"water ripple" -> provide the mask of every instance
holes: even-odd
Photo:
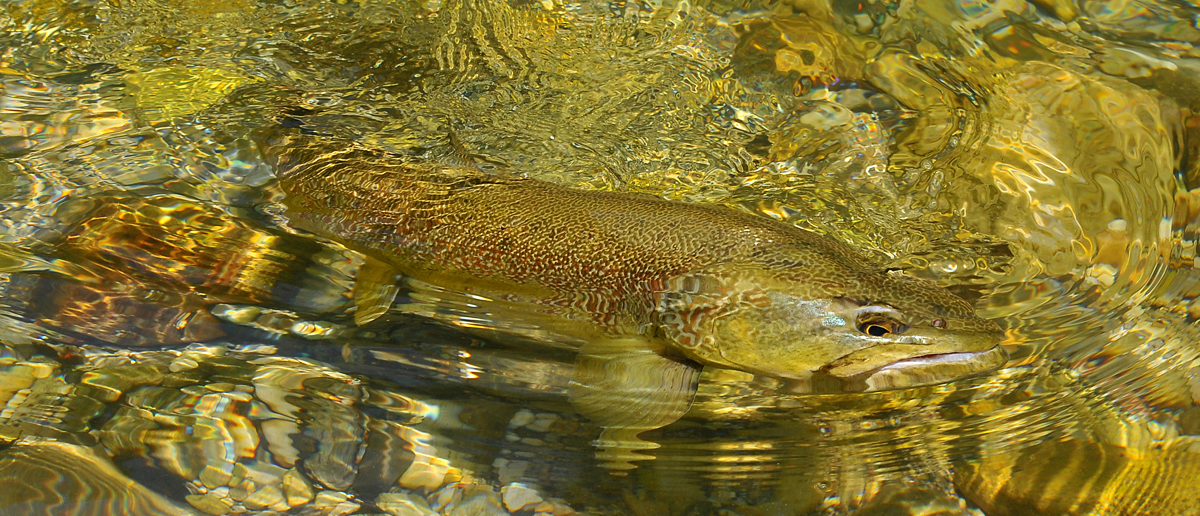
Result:
[[[1200,217],[1195,9],[1161,2],[754,2],[369,1],[59,2],[13,3],[0,16],[0,190],[0,462],[7,472],[0,510],[74,513],[521,514],[920,514],[1195,513],[1200,405],[1200,277],[1194,266]],[[514,172],[579,188],[632,191],[683,201],[725,204],[833,236],[906,273],[937,281],[1005,325],[1012,362],[1003,371],[950,384],[859,395],[800,395],[777,379],[709,368],[690,413],[671,426],[627,438],[645,459],[619,477],[602,467],[593,444],[602,434],[566,402],[576,363],[572,350],[459,331],[484,327],[531,335],[543,328],[497,311],[484,320],[431,310],[437,290],[406,282],[398,299],[407,306],[362,329],[353,324],[351,301],[364,257],[289,227],[262,146],[280,123],[392,151],[407,159]]]

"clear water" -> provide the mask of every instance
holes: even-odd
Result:
[[[1087,1],[635,2],[343,1],[9,0],[0,11],[0,514],[567,514],[697,515],[852,514],[1200,514],[1200,275],[1194,265],[1200,216],[1200,29],[1200,8],[1190,2]],[[288,228],[278,188],[254,137],[298,112],[315,131],[423,160],[470,163],[587,189],[618,190],[738,207],[832,236],[883,262],[950,287],[1006,328],[1012,361],[998,372],[945,385],[858,395],[793,395],[768,378],[709,368],[693,409],[679,422],[641,437],[660,446],[631,471],[613,472],[593,455],[599,429],[573,411],[565,396],[573,355],[493,342],[413,316],[391,315],[360,329],[352,323],[350,294],[362,257]]]

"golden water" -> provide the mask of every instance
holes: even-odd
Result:
[[[1200,8],[1189,2],[1053,0],[687,2],[213,0],[10,0],[0,13],[0,514],[619,514],[648,515],[901,514],[1200,514],[1200,274],[1194,266],[1200,217]],[[1007,328],[1012,361],[1002,371],[945,385],[858,395],[794,395],[775,380],[710,368],[691,412],[677,424],[641,435],[659,446],[631,472],[615,476],[593,456],[599,429],[572,411],[565,394],[574,359],[569,353],[487,342],[417,317],[390,316],[359,330],[351,321],[349,295],[362,257],[290,229],[255,136],[301,116],[306,129],[425,160],[472,164],[585,188],[621,190],[739,207],[833,236],[887,264],[946,285]]]

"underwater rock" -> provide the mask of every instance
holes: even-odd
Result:
[[[111,515],[146,516],[196,516],[195,512],[176,505],[162,496],[131,480],[113,466],[107,458],[88,448],[59,442],[29,440],[18,442],[0,452],[0,489],[0,513],[27,516],[107,516]]]

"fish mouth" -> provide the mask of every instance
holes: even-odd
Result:
[[[818,371],[809,378],[793,384],[791,390],[795,392],[816,392],[820,394],[831,394],[835,392],[870,392],[912,388],[919,386],[941,384],[997,370],[1008,363],[1008,350],[997,344],[990,348],[973,352],[939,352],[916,355],[900,356],[873,367],[861,363],[871,354],[869,349],[847,355]]]
[[[865,391],[878,391],[944,383],[998,369],[1007,363],[1009,356],[1004,346],[997,345],[985,351],[934,353],[909,357],[894,361],[872,370],[857,375],[851,380],[855,383],[865,384]]]
[[[854,362],[853,358],[846,357],[803,378],[789,379],[784,391],[796,394],[831,394],[885,391],[942,384],[986,373],[1000,368],[1007,364],[1009,357],[1007,349],[998,344],[990,348],[980,351],[948,351],[901,357],[868,369],[851,372],[838,369],[838,365],[844,366]]]

